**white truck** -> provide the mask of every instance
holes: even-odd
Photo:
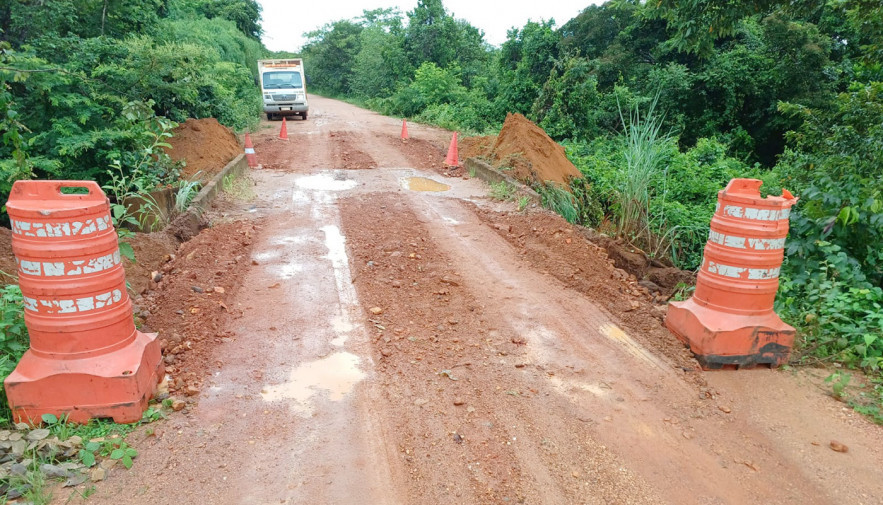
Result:
[[[258,68],[263,99],[263,108],[269,120],[277,119],[283,116],[299,115],[306,121],[309,109],[306,93],[306,85],[303,67],[303,60],[299,58],[290,58],[288,59],[272,59],[258,60]]]

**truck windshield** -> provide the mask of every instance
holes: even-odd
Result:
[[[263,74],[263,89],[298,88],[303,87],[302,76],[299,72],[287,71],[276,71],[272,72],[267,72]]]

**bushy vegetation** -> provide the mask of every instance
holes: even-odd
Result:
[[[357,100],[378,110],[475,133],[496,132],[507,112],[522,112],[565,145],[568,155],[585,177],[571,184],[571,197],[564,197],[556,186],[539,187],[545,205],[563,212],[570,219],[622,237],[650,254],[669,259],[682,268],[698,267],[717,193],[733,177],[760,177],[768,194],[787,188],[801,197],[793,216],[777,308],[786,320],[800,329],[803,354],[834,359],[878,373],[883,355],[883,252],[883,178],[880,173],[883,139],[883,6],[858,0],[803,2],[744,0],[730,2],[621,0],[590,7],[559,27],[551,19],[513,28],[500,49],[486,45],[477,29],[447,13],[441,0],[421,0],[405,15],[393,10],[366,11],[363,17],[332,23],[313,32],[304,52],[313,89]]]
[[[17,284],[10,284],[0,288],[0,382],[4,381],[8,375],[12,373],[16,365],[28,348],[29,343],[27,329],[24,321],[22,292]],[[11,413],[6,398],[5,389],[0,388],[0,424],[7,424],[11,419]]]
[[[4,201],[13,180],[35,177],[91,179],[107,184],[109,167],[128,175],[139,170],[147,178],[139,182],[140,186],[170,184],[178,176],[161,157],[147,167],[138,167],[145,147],[156,134],[157,125],[210,116],[238,130],[256,123],[262,102],[254,82],[257,59],[267,53],[258,39],[260,7],[254,0],[137,0],[133,1],[57,0],[34,2],[19,0],[4,3],[0,10],[0,196]]]

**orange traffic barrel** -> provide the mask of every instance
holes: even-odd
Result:
[[[710,225],[710,230],[693,296],[685,302],[670,302],[666,318],[666,326],[691,349],[705,369],[752,367],[761,364],[777,366],[787,361],[796,333],[794,328],[784,323],[773,310],[780,268],[783,261],[785,240],[788,232],[790,209],[798,199],[785,189],[782,195],[761,198],[759,190],[763,182],[755,179],[733,179],[718,195],[717,207]]]
[[[139,419],[164,371],[156,335],[136,331],[116,234],[112,224],[107,198],[94,181],[18,181],[13,185],[7,207],[12,229],[12,241],[24,303],[24,315],[30,338],[30,347],[5,383],[7,398],[17,421],[39,421],[42,414],[68,415],[73,422],[84,422],[93,417],[112,417],[118,422],[133,422]]]

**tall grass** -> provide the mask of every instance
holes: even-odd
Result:
[[[580,218],[580,213],[577,207],[577,203],[573,194],[565,188],[554,182],[549,181],[542,186],[536,188],[540,195],[542,206],[559,214],[568,222],[573,224],[578,222]]]
[[[624,126],[623,137],[626,146],[624,154],[625,164],[619,173],[620,187],[618,192],[619,210],[616,222],[617,234],[636,244],[653,250],[658,253],[667,248],[663,245],[674,230],[662,233],[663,237],[659,238],[651,231],[650,222],[651,183],[662,173],[663,189],[663,199],[665,190],[666,155],[674,136],[669,132],[662,132],[664,114],[659,114],[656,109],[658,98],[658,93],[643,113],[637,105],[630,113],[627,121],[618,102],[620,118]]]
[[[175,194],[175,208],[178,213],[182,213],[187,210],[187,208],[192,200],[198,193],[201,186],[201,182],[197,180],[192,180],[188,181],[181,181],[179,186]],[[194,177],[199,176],[198,172]]]

